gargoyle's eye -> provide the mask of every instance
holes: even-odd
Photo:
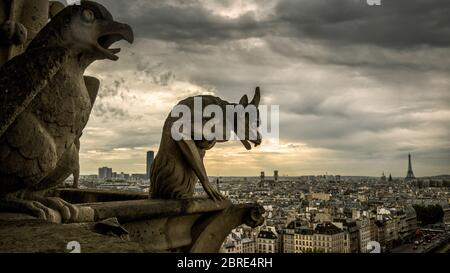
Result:
[[[88,9],[84,9],[82,13],[82,18],[85,22],[89,22],[90,23],[94,21],[95,19],[95,17],[93,11],[92,11]]]

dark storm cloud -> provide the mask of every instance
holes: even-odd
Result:
[[[367,5],[365,0],[324,0],[306,1],[284,0],[279,2],[276,9],[277,19],[291,33],[295,33],[299,36],[347,44],[364,44],[377,45],[382,47],[397,48],[420,46],[424,45],[442,47],[450,45],[450,30],[449,26],[450,20],[450,2],[446,0],[382,0],[382,7],[372,7]]]
[[[113,1],[102,1],[118,18],[132,25],[138,36],[169,41],[188,42],[207,42],[218,43],[225,40],[264,36],[269,35],[321,40],[332,43],[347,44],[363,44],[391,48],[401,48],[423,46],[444,47],[450,45],[450,1],[444,0],[382,0],[382,7],[374,7],[367,5],[366,0],[278,0],[273,13],[258,20],[253,12],[249,12],[234,18],[222,16],[213,13],[209,10],[199,1],[136,1],[132,2],[115,0]]]
[[[106,6],[110,8],[116,16],[117,20],[125,21],[133,27],[137,36],[154,39],[159,39],[167,41],[188,42],[202,42],[217,43],[225,40],[234,39],[239,39],[256,36],[262,36],[267,29],[266,22],[258,22],[255,18],[253,13],[247,13],[234,19],[214,14],[209,10],[205,8],[201,2],[197,1],[136,1],[132,3],[125,1],[113,0],[115,1],[100,1]]]
[[[98,117],[101,117],[105,119],[119,119],[123,120],[132,118],[129,114],[127,111],[122,108],[113,106],[107,103],[101,102],[97,102],[96,105],[93,110],[93,114]],[[136,119],[136,117],[132,117],[135,119]]]
[[[93,112],[99,117],[93,125],[114,132],[103,137],[101,144],[94,140],[88,148],[109,151],[119,148],[147,147],[158,144],[163,121],[173,103],[182,97],[193,94],[185,91],[194,85],[230,101],[237,101],[245,93],[251,96],[255,85],[262,86],[263,104],[280,104],[280,140],[293,148],[298,147],[332,151],[330,158],[316,158],[317,170],[323,171],[325,160],[339,161],[343,169],[364,160],[377,160],[389,166],[393,162],[403,170],[405,155],[410,152],[423,159],[424,172],[447,172],[449,156],[450,62],[450,0],[382,0],[382,7],[369,7],[364,0],[247,0],[256,8],[252,11],[242,11],[231,17],[219,15],[223,9],[231,8],[233,1],[191,0],[143,1],[99,0],[110,10],[116,20],[130,24],[134,29],[137,39],[132,46],[123,48],[118,64],[99,66],[99,70],[112,75],[101,91]],[[143,114],[142,120],[135,122],[134,118],[142,104],[132,102],[160,103],[162,98],[168,105],[157,112]],[[369,165],[360,165],[362,172],[379,174]],[[126,77],[126,81],[115,80],[117,75]],[[142,85],[133,87],[131,83],[142,81]],[[277,152],[268,151],[274,158]],[[136,94],[136,100],[128,99]]]
[[[93,114],[98,117],[102,117],[104,119],[120,119],[122,120],[131,118],[127,110],[116,106],[110,103],[105,99],[112,97],[116,97],[125,102],[126,98],[125,93],[129,92],[129,91],[125,84],[124,86],[125,80],[124,78],[120,78],[115,80],[110,84],[104,84],[100,89],[93,110]],[[137,116],[132,118],[138,118]]]
[[[267,37],[265,40],[272,51],[288,58],[294,58],[300,61],[304,60],[318,64],[330,64],[343,66],[362,67],[376,69],[389,69],[394,70],[398,69],[405,70],[423,71],[440,70],[448,71],[450,68],[450,60],[441,56],[450,55],[450,48],[445,48],[415,47],[411,44],[409,48],[404,48],[400,50],[397,48],[385,48],[369,44],[365,45],[357,44],[345,44],[334,41],[315,41],[310,39],[306,40],[288,37]]]

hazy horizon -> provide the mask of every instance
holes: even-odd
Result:
[[[263,169],[267,174],[278,168],[281,175],[343,174],[379,177],[383,173],[404,178],[407,170],[407,154],[411,152],[415,177],[450,174],[450,58],[450,34],[447,27],[450,2],[443,0],[420,1],[416,0],[382,1],[382,7],[369,7],[364,0],[341,0],[338,8],[333,0],[224,0],[220,1],[202,0],[182,1],[98,0],[110,10],[116,20],[131,25],[136,33],[134,45],[118,44],[122,49],[118,62],[100,61],[91,66],[86,73],[101,78],[101,88],[90,119],[81,139],[80,161],[82,174],[96,174],[99,167],[108,166],[120,172],[145,173],[145,151],[157,151],[163,122],[174,105],[181,99],[198,94],[211,94],[236,103],[244,93],[252,96],[255,86],[261,86],[262,104],[280,105],[280,144],[265,143],[249,152],[239,143],[220,144],[206,153],[205,163],[209,176],[257,176]]]
[[[255,176],[250,175],[246,176],[236,176],[232,175],[222,176],[208,175],[208,177],[212,177],[233,178],[238,178],[242,177],[247,178],[258,178],[261,176],[257,175],[253,175]],[[318,176],[322,176],[326,174],[314,174],[298,175],[280,174],[279,177],[299,177]],[[340,177],[359,177],[378,178],[382,176],[357,175],[351,175],[331,174],[327,174],[330,176],[340,175]],[[431,177],[450,176],[450,174],[438,174],[436,175],[428,176],[416,177],[417,179]],[[120,171],[126,174],[138,174],[145,175],[145,173],[144,172],[140,173],[132,173],[124,171]],[[392,175],[393,180],[394,179],[402,179],[405,177],[403,176],[396,176]],[[87,176],[91,176],[98,175],[98,173],[90,173],[88,174],[83,174],[81,175]],[[273,175],[267,175],[267,173],[264,177],[269,178],[273,177]],[[389,176],[389,174],[385,174],[387,179]],[[112,171],[115,172],[115,170]]]

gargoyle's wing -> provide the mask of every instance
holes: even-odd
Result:
[[[34,98],[47,84],[61,68],[68,58],[68,50],[61,47],[49,47],[43,48],[33,49],[15,57],[2,66],[0,68],[0,138],[17,117],[29,104]]]
[[[89,76],[84,76],[84,81],[90,97],[91,105],[93,107],[95,101],[97,96],[100,84],[100,82],[97,78]]]

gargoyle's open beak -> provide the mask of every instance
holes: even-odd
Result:
[[[100,29],[100,34],[97,40],[97,46],[98,50],[104,54],[106,58],[113,60],[117,60],[119,58],[116,54],[120,52],[120,48],[109,48],[112,44],[116,42],[121,40],[125,40],[129,42],[129,43],[133,43],[134,39],[133,31],[129,25],[113,21],[106,21],[101,24]]]

